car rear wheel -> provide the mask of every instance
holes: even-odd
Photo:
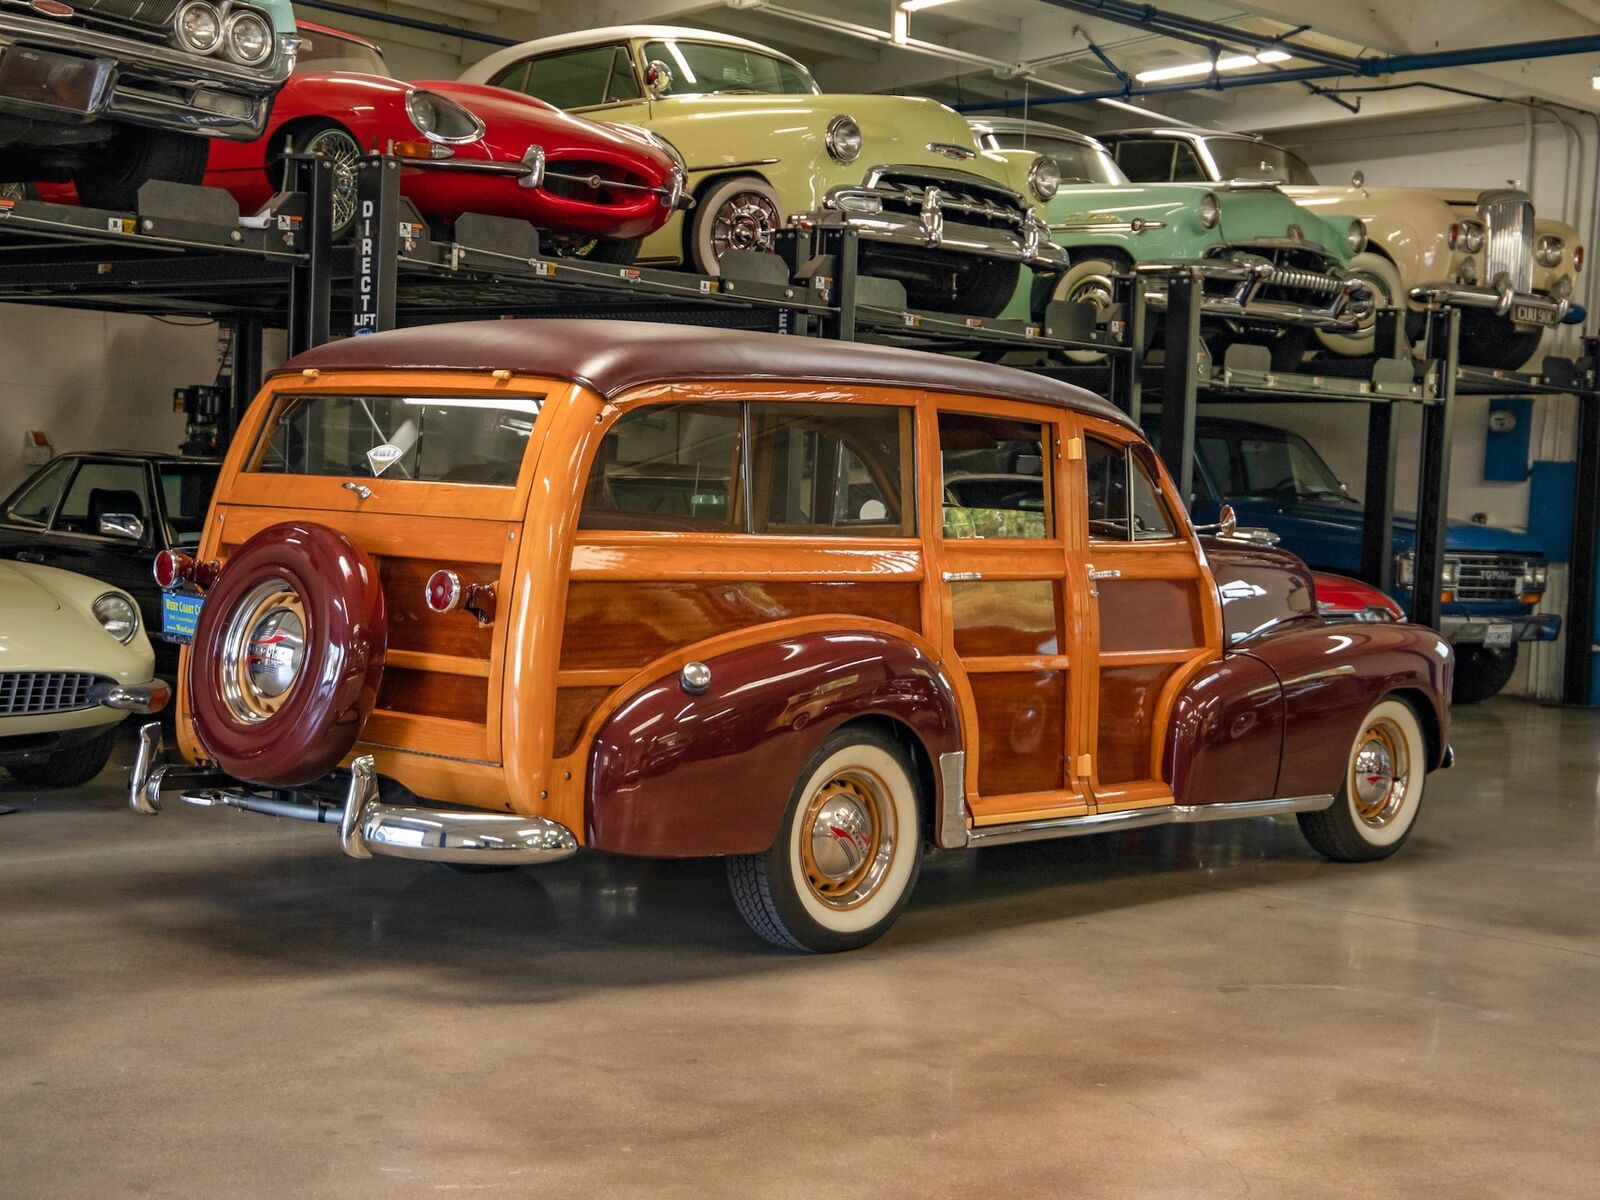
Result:
[[[1333,805],[1322,811],[1297,814],[1300,827],[1311,846],[1326,858],[1341,862],[1373,861],[1393,855],[1411,835],[1421,802],[1428,763],[1427,744],[1415,712],[1406,702],[1390,697],[1376,704],[1363,720],[1350,751],[1344,781]]]
[[[358,209],[358,163],[364,153],[354,134],[333,120],[319,120],[296,127],[289,135],[286,144],[291,143],[299,152],[321,155],[329,161],[334,175],[332,228],[335,241],[348,238],[355,227]],[[280,187],[283,174],[280,158],[274,184]]]
[[[783,218],[777,194],[773,188],[757,176],[740,174],[714,183],[699,197],[688,238],[688,259],[695,270],[705,275],[718,275],[721,257],[730,249],[769,251],[774,250],[776,235],[782,226]]]
[[[828,737],[810,760],[792,794],[778,838],[764,855],[731,856],[726,862],[730,886],[740,912],[756,933],[776,946],[802,951],[829,952],[858,948],[880,938],[903,910],[920,872],[923,837],[917,784],[903,752],[891,739],[875,731],[845,726]]]
[[[1489,699],[1504,689],[1515,670],[1518,660],[1518,649],[1514,644],[1505,649],[1491,649],[1478,645],[1459,645],[1455,647],[1456,655],[1452,691],[1452,703],[1459,705],[1469,705]]]
[[[15,781],[24,787],[61,788],[80,786],[96,778],[105,767],[113,750],[117,726],[113,725],[91,741],[60,750],[34,760],[15,763],[7,768]]]
[[[73,179],[80,202],[87,207],[125,211],[137,209],[138,192],[143,183],[156,179],[186,184],[199,184],[203,177],[209,151],[209,140],[202,136],[124,125],[74,172]]]

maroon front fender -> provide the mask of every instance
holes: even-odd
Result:
[[[950,685],[934,662],[912,643],[884,633],[841,630],[800,634],[710,657],[711,685],[702,695],[685,692],[675,672],[644,687],[619,705],[598,731],[590,759],[586,842],[596,849],[639,856],[676,857],[760,853],[772,846],[799,773],[823,739],[844,722],[866,717],[888,718],[907,728],[926,753],[937,788],[939,755],[961,749],[959,718]]]

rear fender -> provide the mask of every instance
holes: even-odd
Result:
[[[852,625],[783,635],[701,658],[710,671],[710,686],[698,695],[686,690],[676,666],[634,690],[604,717],[590,744],[585,842],[596,849],[630,855],[672,857],[762,853],[773,844],[800,771],[830,732],[848,722],[865,719],[891,722],[926,755],[918,770],[931,784],[930,815],[942,811],[940,756],[962,749],[958,711],[952,685],[928,650],[907,636]]]

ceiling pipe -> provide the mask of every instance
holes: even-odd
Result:
[[[1600,53],[1600,36],[1586,36],[1425,53],[1355,59],[1353,69],[1326,65],[1235,75],[1219,75],[1187,82],[1141,85],[1075,93],[1060,93],[957,106],[959,111],[990,111],[1069,104],[1111,99],[1125,100],[1198,91],[1221,91],[1276,84],[1344,78],[1367,78],[1412,72],[1584,54]]]
[[[1299,58],[1324,65],[1355,69],[1362,60],[1287,41],[1294,33],[1275,36],[1258,34],[1217,23],[1162,10],[1148,4],[1132,3],[1127,0],[1042,0],[1051,6],[1159,33],[1169,38],[1208,47],[1221,43],[1242,46],[1257,50],[1284,50]]]

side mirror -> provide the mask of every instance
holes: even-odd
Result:
[[[145,533],[145,522],[138,516],[127,513],[105,513],[98,520],[98,533],[131,541],[141,541]]]
[[[1224,503],[1219,507],[1218,536],[1226,538],[1233,536],[1237,526],[1237,514],[1231,504]]]
[[[673,82],[673,75],[669,66],[660,60],[652,59],[647,66],[644,77],[645,87],[651,98],[658,98],[669,91]]]

